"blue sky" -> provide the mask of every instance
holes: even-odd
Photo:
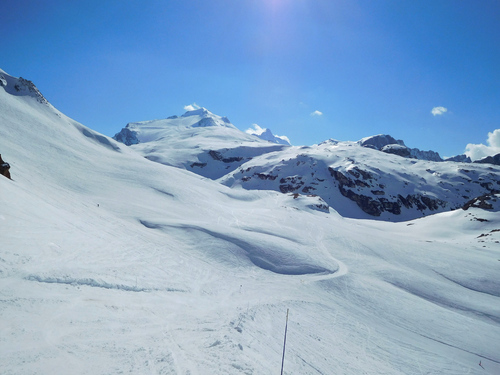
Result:
[[[296,145],[310,145],[327,139],[354,140],[383,132],[405,141],[408,146],[437,151],[443,156],[461,154],[468,144],[483,144],[490,135],[485,154],[500,148],[500,109],[500,2],[496,0],[343,1],[329,0],[258,0],[68,1],[50,0],[30,1],[3,1],[0,24],[1,46],[0,67],[10,74],[32,80],[51,103],[67,115],[106,135],[113,135],[129,122],[155,119],[182,114],[186,105],[195,103],[229,119],[243,131],[255,124],[287,137]]]

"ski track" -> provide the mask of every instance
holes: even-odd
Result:
[[[186,292],[186,290],[177,289],[171,288],[143,288],[136,286],[131,286],[120,284],[113,284],[102,281],[98,281],[94,279],[89,278],[79,279],[68,277],[43,277],[35,275],[31,275],[25,278],[27,279],[25,280],[38,282],[42,283],[55,284],[69,285],[74,286],[86,286],[95,288],[99,288],[116,290],[128,292],[150,292],[155,291],[178,292]]]

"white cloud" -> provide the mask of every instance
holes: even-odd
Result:
[[[323,114],[321,111],[317,110],[316,110],[309,115],[314,116],[322,116]]]
[[[191,104],[184,106],[184,110],[188,111],[192,111],[195,110],[200,109],[200,105],[199,107],[196,103],[192,103],[194,104]]]
[[[289,144],[292,144],[287,136],[281,136],[273,134],[272,133],[270,129],[260,127],[258,124],[252,124],[253,128],[250,128],[245,131],[248,134],[254,135],[259,137],[259,138],[267,140],[273,142],[283,144],[283,142],[276,141],[276,139],[282,140],[283,141]]]
[[[281,136],[275,135],[275,137],[285,141],[290,144],[291,144],[290,139],[286,136]]]
[[[493,156],[500,153],[500,129],[497,129],[492,132],[488,132],[488,137],[486,141],[487,145],[483,144],[467,144],[465,154],[470,157],[473,161],[481,159],[487,156]]]
[[[245,131],[246,133],[254,135],[260,135],[266,131],[268,129],[260,127],[258,124],[252,124],[253,128],[250,128]]]
[[[439,115],[443,115],[446,111],[447,113],[448,109],[444,107],[440,106],[436,107],[434,107],[431,111],[431,112],[434,116]]]

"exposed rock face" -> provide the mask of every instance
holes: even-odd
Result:
[[[23,77],[16,78],[8,75],[0,74],[0,87],[4,87],[7,92],[13,95],[20,96],[30,96],[35,98],[39,102],[46,105],[49,105],[49,103],[45,97],[41,93],[32,81],[22,78]]]
[[[137,133],[135,131],[131,131],[128,127],[125,127],[118,133],[113,137],[116,140],[123,143],[128,146],[139,143],[139,141],[137,137]]]
[[[197,124],[192,125],[192,127],[208,127],[217,126],[217,122],[211,117],[204,117],[206,118],[202,118]]]
[[[411,156],[410,149],[409,149],[405,146],[397,144],[392,144],[384,146],[381,150],[381,151],[386,153],[393,154],[403,157],[407,158]]]
[[[10,179],[11,179],[11,176],[9,171],[10,167],[10,166],[8,163],[4,162],[0,154],[0,174]]]
[[[405,144],[403,140],[397,140],[390,135],[380,134],[373,136],[364,138],[357,142],[361,146],[374,149],[408,158],[412,158],[421,160],[438,161],[444,161],[437,152],[431,150],[427,151],[424,151],[417,148],[408,148]]]
[[[455,156],[445,159],[445,161],[461,162],[466,163],[470,163],[472,162],[470,158],[464,154]]]
[[[421,160],[437,161],[438,162],[443,161],[443,160],[440,155],[436,152],[431,150],[427,151],[424,151],[417,148],[411,148],[410,151],[410,157],[413,158]]]
[[[373,148],[381,151],[383,147],[388,145],[395,144],[405,146],[404,142],[401,140],[397,140],[391,136],[383,134],[373,136],[364,138],[357,142],[362,146],[365,147]]]
[[[289,177],[281,178],[280,180],[280,184],[279,188],[282,193],[286,193],[293,192],[299,189],[304,185],[304,181],[302,181],[302,177],[300,176],[287,176]]]
[[[38,102],[42,103],[43,104],[48,104],[48,102],[38,89],[33,83],[33,82],[20,77],[17,84],[14,87],[16,91],[22,94],[28,94],[36,98]]]
[[[491,164],[496,165],[500,165],[500,153],[493,156],[488,156],[482,159],[474,161],[474,163]]]
[[[484,209],[491,210],[494,208],[494,203],[497,203],[500,199],[497,195],[493,194],[485,194],[483,195],[475,198],[469,201],[463,206],[463,210],[467,210],[472,207]]]
[[[214,160],[221,161],[224,163],[228,163],[239,162],[245,158],[242,157],[232,157],[224,158],[220,151],[210,150],[208,153]]]
[[[348,171],[350,174],[357,178],[361,177],[364,181],[359,179],[353,180],[339,171],[329,167],[330,174],[337,180],[340,193],[345,197],[355,202],[366,213],[373,216],[380,216],[384,211],[389,212],[395,215],[400,215],[403,206],[408,209],[415,208],[423,212],[426,210],[434,211],[446,206],[446,202],[439,199],[431,198],[417,194],[409,194],[405,197],[399,195],[393,200],[383,197],[374,198],[370,196],[357,193],[352,189],[358,187],[373,187],[372,180],[374,177],[370,173],[357,168]],[[370,190],[374,196],[386,195],[384,190]]]

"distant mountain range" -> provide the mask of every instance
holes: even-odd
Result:
[[[500,168],[483,162],[471,163],[465,156],[452,158],[444,162],[437,152],[408,148],[403,141],[384,134],[364,138],[356,142],[343,142],[330,139],[318,145],[301,147],[279,144],[270,136],[270,141],[238,130],[227,118],[215,115],[203,107],[169,119],[130,123],[113,137],[117,140],[124,143],[148,159],[160,163],[182,168],[232,187],[238,186],[250,190],[272,190],[288,193],[318,196],[343,216],[355,218],[374,218],[382,220],[403,221],[435,213],[457,209],[475,197],[500,191]]]

